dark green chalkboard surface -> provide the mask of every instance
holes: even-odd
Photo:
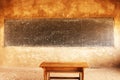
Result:
[[[5,22],[4,35],[5,46],[39,46],[37,47],[42,46],[48,47],[51,46],[62,47],[60,46],[69,47],[88,47],[105,46],[114,46],[114,19],[112,18],[84,18],[74,19],[70,18],[66,19],[56,18],[50,18],[48,19],[7,19],[3,22]]]

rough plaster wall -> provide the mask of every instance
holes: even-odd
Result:
[[[57,0],[59,1],[53,0],[6,0],[0,0],[0,65],[3,66],[23,67],[37,67],[39,66],[41,62],[45,61],[64,62],[77,62],[86,61],[91,67],[98,66],[102,67],[106,66],[108,67],[112,66],[116,66],[119,67],[120,61],[119,57],[120,55],[120,9],[119,11],[120,5],[119,7],[120,3],[119,0],[102,0],[104,1],[98,0]],[[4,47],[4,19],[7,18],[76,18],[83,17],[114,17],[115,21],[114,31],[114,35],[115,41],[114,40],[115,46],[113,47]]]
[[[66,62],[79,62],[84,61],[88,62],[91,67],[98,66],[102,67],[106,66],[108,67],[113,66],[120,67],[120,57],[119,59],[120,53],[120,4],[119,0],[56,0],[6,0],[0,0],[0,66],[6,67],[8,68],[0,68],[0,80],[43,80],[43,74],[42,69],[38,68],[37,68],[40,64],[41,62],[45,61]],[[113,47],[4,47],[4,19],[7,18],[78,18],[81,17],[114,17],[115,21],[114,32],[114,40],[115,46]],[[120,75],[119,77],[120,71],[117,69],[91,69],[91,68],[85,70],[85,80],[120,80]],[[25,68],[21,69],[20,70],[20,66]],[[28,67],[35,67],[30,69]],[[17,69],[14,67],[19,67]],[[12,67],[10,70],[10,66]]]
[[[7,68],[0,67],[0,80],[43,80],[43,70],[39,68],[17,68],[13,67],[15,68],[5,67]],[[108,68],[110,69],[106,68],[101,68],[103,69],[99,68],[101,69],[85,69],[85,76],[84,80],[119,80],[120,78],[120,69]],[[79,76],[78,73],[63,73],[65,74],[57,73],[52,73],[49,75],[54,76],[59,76],[57,75],[61,76],[65,76],[63,75],[70,76],[74,76],[78,77]],[[70,79],[73,80],[77,80],[75,79]],[[67,79],[63,79],[61,80],[65,80]],[[56,79],[59,80],[61,79]],[[41,70],[41,74],[40,72]],[[53,80],[55,80],[54,78]]]

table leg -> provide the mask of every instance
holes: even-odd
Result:
[[[84,80],[84,69],[82,69],[82,80]]]
[[[81,80],[81,72],[79,72],[79,80]]]
[[[47,73],[45,69],[44,72],[44,80],[47,80]]]
[[[47,77],[48,79],[46,80],[50,80],[50,72],[47,72]]]

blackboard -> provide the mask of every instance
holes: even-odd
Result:
[[[58,18],[51,18],[47,19],[5,19],[4,24],[5,22],[4,35],[4,40],[5,46],[47,46],[45,47],[54,46],[63,46],[67,47],[71,46],[80,47],[87,47],[104,46],[114,46],[114,19],[112,18],[82,18],[76,19],[70,18],[66,19]]]

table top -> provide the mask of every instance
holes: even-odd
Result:
[[[79,68],[77,67],[87,68],[88,66],[89,65],[85,62],[74,63],[68,62],[70,63],[66,62],[45,62],[41,63],[40,67],[45,68],[50,67],[48,68],[52,67],[50,68],[54,67],[53,68],[55,67],[60,68],[62,67],[67,68],[76,68],[74,67]]]

